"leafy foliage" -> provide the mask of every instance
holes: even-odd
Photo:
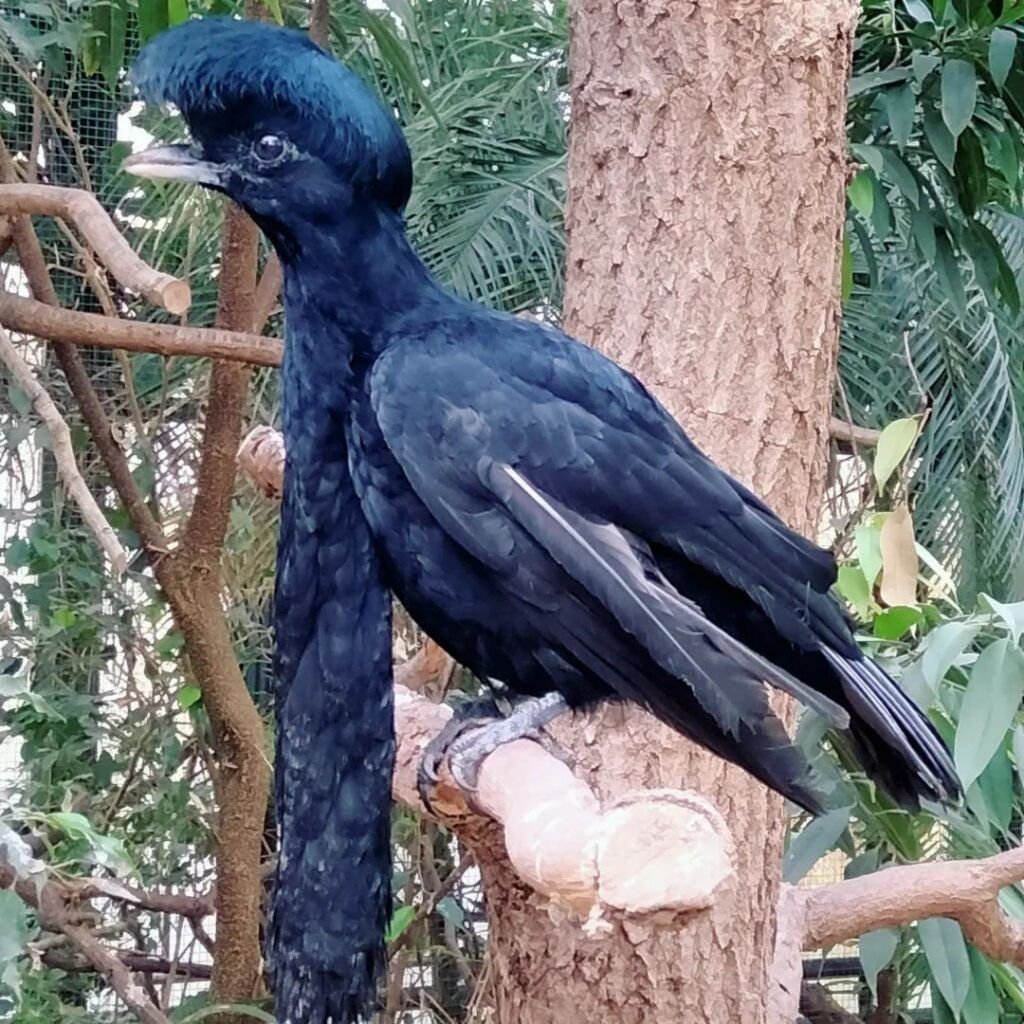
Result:
[[[850,149],[860,168],[849,188],[849,232],[854,263],[844,314],[840,416],[847,408],[857,422],[874,425],[929,410],[914,475],[919,535],[955,571],[968,593],[1015,586],[1024,547],[1024,455],[1020,288],[1022,240],[1020,231],[1021,157],[1024,152],[1024,49],[1017,47],[1024,10],[1020,4],[911,0],[899,3],[866,0],[858,37],[850,100]]]

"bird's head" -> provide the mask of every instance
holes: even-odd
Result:
[[[142,49],[132,71],[132,79],[146,102],[174,104],[189,128],[191,143],[159,145],[128,158],[124,169],[142,176],[195,182],[227,194],[248,211],[274,240],[281,240],[301,219],[314,228],[325,226],[354,206],[373,203],[401,211],[409,196],[412,166],[406,142],[394,118],[354,74],[299,31],[227,18],[208,18],[184,23],[159,35]]]

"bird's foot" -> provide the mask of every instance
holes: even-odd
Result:
[[[428,810],[433,811],[431,796],[432,791],[439,781],[439,770],[456,740],[467,732],[484,728],[502,720],[502,715],[492,698],[464,701],[455,710],[453,715],[438,734],[425,746],[417,772],[417,789],[421,800]]]
[[[429,808],[429,792],[438,779],[437,770],[446,756],[452,777],[469,798],[472,805],[482,762],[498,747],[521,738],[532,738],[560,760],[569,763],[569,757],[542,729],[568,708],[560,693],[553,693],[540,698],[525,701],[518,705],[507,718],[495,720],[494,716],[452,719],[435,739],[428,745],[421,763],[418,781],[420,796]]]

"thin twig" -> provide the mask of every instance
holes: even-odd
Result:
[[[75,458],[70,429],[45,389],[36,379],[31,368],[20,355],[4,329],[0,326],[0,359],[10,371],[14,380],[30,399],[37,414],[48,429],[57,468],[68,492],[80,510],[84,522],[110,560],[116,574],[121,576],[128,568],[128,556],[85,482]]]

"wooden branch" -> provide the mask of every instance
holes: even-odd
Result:
[[[454,666],[454,659],[439,645],[427,636],[422,645],[409,660],[395,667],[395,682],[404,686],[414,692],[426,695],[425,688],[435,681],[441,681],[443,685],[449,678]]]
[[[131,971],[137,973],[168,975],[176,982],[183,983],[195,980],[209,980],[212,976],[212,965],[185,961],[176,961],[138,951],[115,951],[114,955]],[[41,955],[42,962],[48,966],[72,973],[96,970],[94,966],[84,955],[70,954],[66,951],[57,949],[48,949]]]
[[[787,1024],[794,1019],[800,990],[801,950],[826,949],[875,929],[905,926],[930,917],[946,917],[958,922],[968,940],[991,959],[1024,967],[1024,923],[1007,916],[998,904],[1000,889],[1024,881],[1024,846],[983,859],[900,865],[826,886],[805,889],[784,885],[781,892],[768,1015],[769,1024]]]
[[[809,1024],[865,1024],[860,1017],[845,1010],[822,984],[811,982],[804,982],[801,987],[800,1009]]]
[[[230,361],[216,361],[211,371],[195,497],[184,534],[183,545],[188,557],[201,550],[220,553],[228,526],[243,421],[248,395],[251,366]],[[240,208],[230,205],[225,210],[221,244],[221,270],[218,282],[217,328],[232,331],[252,327],[253,301],[257,275],[258,228]]]
[[[830,421],[830,435],[833,440],[863,448],[870,448],[876,445],[881,434],[880,430],[859,426],[838,417],[832,417]]]
[[[170,1020],[151,1000],[144,989],[133,977],[130,969],[115,952],[103,945],[85,926],[72,924],[65,921],[60,928],[81,951],[85,957],[106,980],[125,1004],[143,1024],[170,1024]]]
[[[311,11],[308,32],[311,39],[323,48],[329,48],[330,20],[330,0],[312,0]]]
[[[113,569],[118,576],[122,575],[128,568],[128,555],[86,484],[77,465],[69,427],[50,397],[12,343],[6,331],[0,326],[0,362],[7,366],[15,382],[28,395],[37,414],[48,429],[58,471],[69,494],[78,506],[84,522],[110,560]]]
[[[165,893],[139,889],[115,880],[104,878],[90,878],[81,880],[69,880],[62,884],[66,893],[78,903],[99,898],[112,899],[146,910],[180,916],[197,921],[215,912],[211,898],[177,893]]]
[[[42,882],[36,876],[19,876],[12,866],[0,855],[0,889],[13,888],[22,900],[37,911],[40,923],[45,928],[65,935],[97,972],[103,975],[119,997],[143,1024],[170,1024],[169,1018],[150,1000],[145,991],[133,978],[130,969],[119,957],[118,953],[108,948],[84,925],[78,923],[79,915],[71,910],[75,889],[53,879]]]
[[[187,283],[156,270],[139,258],[128,245],[115,224],[93,195],[84,190],[37,184],[7,184],[0,187],[0,214],[19,215],[40,215],[57,217],[76,227],[112,274],[123,287],[137,292],[152,304],[160,307],[175,315],[182,315],[191,305],[191,293]]]
[[[119,498],[129,513],[134,527],[148,551],[153,554],[166,550],[167,541],[159,522],[146,502],[131,472],[126,456],[115,439],[112,428],[80,353],[74,345],[57,342],[54,346],[55,355],[63,372]],[[40,244],[28,216],[15,216],[13,220],[12,229],[20,263],[32,293],[44,311],[49,307],[58,307],[59,303]],[[0,138],[0,182],[14,182],[16,172],[9,152]],[[6,323],[1,315],[0,323]]]
[[[668,922],[680,914],[709,909],[733,875],[733,843],[726,825],[713,806],[697,794],[675,790],[637,791],[602,809],[594,793],[564,763],[530,740],[520,740],[497,749],[482,765],[474,801],[485,814],[503,826],[506,851],[515,870],[527,884],[557,904],[589,918],[590,928],[610,914],[651,917]],[[416,774],[426,743],[439,732],[453,712],[448,708],[434,703],[401,686],[396,686],[395,721],[398,744],[393,790],[396,800],[425,814],[416,789]],[[433,797],[434,807],[457,832],[474,815],[464,794],[448,776],[444,776]]]
[[[803,949],[828,948],[844,940],[880,928],[900,926],[931,917],[949,917],[959,922],[967,938],[991,959],[1024,967],[1024,923],[1008,917],[997,903],[1000,889],[1024,880],[1024,847],[1020,847],[983,859],[914,864],[888,868],[874,873],[819,888],[799,890],[803,911]]]
[[[282,267],[276,253],[272,253],[267,261],[262,274],[259,279],[253,299],[253,331],[261,332],[277,304],[283,279]]]
[[[283,354],[280,340],[244,332],[151,323],[135,320],[116,319],[102,315],[69,310],[0,291],[0,321],[7,329],[56,342],[153,353],[165,356],[196,356],[269,366],[278,366]]]
[[[563,763],[532,741],[523,740],[501,747],[484,761],[474,802],[489,817],[503,825],[507,854],[522,879],[554,902],[590,917],[593,927],[607,913],[666,916],[708,909],[732,875],[733,843],[723,819],[709,803],[696,794],[671,789],[631,793],[603,809],[591,790]],[[396,687],[396,728],[398,748],[393,786],[395,799],[425,814],[416,789],[416,774],[426,743],[439,732],[452,713],[449,708],[431,702],[399,683]],[[239,451],[239,465],[268,495],[280,495],[285,452],[281,435],[269,427],[258,427],[244,439]],[[461,790],[444,777],[432,800],[449,825],[474,816]],[[447,657],[436,644],[408,673],[406,679],[422,684],[425,673],[444,667]]]

